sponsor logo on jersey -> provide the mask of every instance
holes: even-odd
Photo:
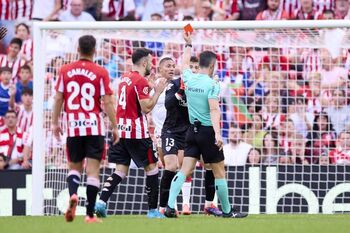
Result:
[[[143,89],[143,93],[147,95],[149,92],[149,88],[148,87],[144,87]]]
[[[75,120],[69,121],[69,126],[70,128],[81,127],[86,127],[97,126],[97,120],[92,120],[87,119],[83,120]]]
[[[124,125],[118,124],[117,128],[119,129],[117,130],[126,131],[131,131],[131,125]]]

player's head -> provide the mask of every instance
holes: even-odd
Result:
[[[0,70],[0,79],[2,84],[4,85],[8,85],[10,82],[12,75],[12,69],[9,67],[1,67]]]
[[[197,73],[199,69],[199,61],[197,57],[195,56],[191,56],[190,61],[190,68],[192,72],[193,73]]]
[[[79,42],[78,51],[79,52],[81,56],[86,56],[90,57],[93,56],[96,50],[96,39],[91,35],[84,35],[79,38]]]
[[[268,9],[269,9],[273,11],[275,11],[279,8],[280,2],[280,0],[269,0],[267,1]]]
[[[17,37],[23,40],[29,39],[28,38],[28,37],[30,34],[30,30],[28,25],[24,23],[20,23],[16,26],[15,31],[15,33]]]
[[[26,65],[23,65],[20,69],[20,75],[19,73],[20,79],[23,82],[27,81],[31,78],[31,74],[32,75],[30,66]]]
[[[150,74],[151,73],[152,65],[152,51],[148,49],[144,48],[139,48],[134,51],[132,55],[132,61],[133,65],[143,69],[142,70],[144,71],[144,75],[146,76]]]
[[[169,80],[173,79],[173,78],[175,74],[175,68],[176,66],[174,60],[169,56],[165,56],[161,58],[160,59],[158,67],[158,70],[161,76],[166,79]]]
[[[22,40],[19,38],[13,38],[10,42],[8,51],[8,55],[11,57],[17,57],[17,56],[19,53],[21,49],[22,45]]]
[[[208,69],[208,75],[211,76],[212,76],[216,68],[216,63],[217,59],[216,58],[216,54],[210,51],[203,51],[199,56],[199,67],[202,69]]]
[[[23,88],[21,95],[21,100],[24,106],[28,107],[32,106],[33,100],[33,90],[29,88]]]
[[[5,117],[5,124],[8,129],[12,129],[16,127],[17,123],[17,113],[13,110],[8,110],[5,114],[4,119]]]

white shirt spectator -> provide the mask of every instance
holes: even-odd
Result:
[[[336,131],[337,135],[346,129],[350,124],[350,106],[344,105],[346,106],[338,107],[340,108],[334,107],[330,107],[325,109],[325,111],[329,116],[334,129]]]
[[[46,50],[46,61],[51,61],[53,58],[58,57],[65,57],[65,54],[69,52],[71,49],[72,43],[68,37],[64,35],[60,34],[60,32],[56,31],[51,31],[47,37],[46,40],[47,49]]]
[[[251,145],[241,141],[237,144],[233,144],[231,143],[224,145],[223,150],[225,158],[224,163],[229,166],[243,166],[246,164],[249,152],[250,152],[253,147]]]
[[[293,121],[296,131],[300,133],[305,138],[306,138],[308,131],[307,123],[310,125],[314,124],[313,123],[314,117],[313,113],[307,112],[305,112],[307,122],[306,122],[304,117],[303,114],[295,113],[291,114],[289,118]]]
[[[95,20],[89,13],[83,12],[78,16],[74,16],[71,12],[72,11],[65,11],[59,16],[59,20],[62,21],[81,21],[79,22],[88,21],[95,21]]]
[[[124,17],[128,15],[128,13],[136,10],[136,6],[135,5],[134,0],[103,0],[102,11],[102,13],[106,14],[111,17],[115,18],[117,20]],[[152,3],[153,5],[153,0]]]

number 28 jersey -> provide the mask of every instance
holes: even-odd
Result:
[[[62,66],[56,86],[56,91],[63,93],[64,101],[64,111],[66,112],[68,137],[99,135],[105,136],[105,129],[101,104],[101,97],[105,95],[112,95],[113,93],[110,87],[110,81],[107,70],[102,67],[97,65],[90,61],[86,60],[81,60]]]
[[[124,74],[119,85],[118,91],[117,116],[117,125],[119,132],[120,138],[133,139],[138,139],[149,138],[148,125],[146,115],[141,111],[140,100],[151,98],[149,97],[150,88],[146,79],[137,72],[132,71]]]

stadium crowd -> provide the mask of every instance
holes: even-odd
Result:
[[[217,77],[221,84],[222,135],[226,141],[224,148],[225,165],[239,166],[249,164],[255,165],[298,164],[350,164],[350,101],[348,93],[350,64],[350,49],[343,49],[336,57],[326,49],[294,48],[261,48],[230,46],[225,47],[213,46],[197,46],[196,53],[208,49],[217,52],[218,64]],[[46,65],[46,77],[33,77],[33,41],[31,27],[34,20],[53,21],[134,21],[138,20],[169,21],[193,20],[197,21],[220,20],[315,20],[350,19],[350,0],[192,0],[50,0],[46,1],[32,0],[0,1],[0,25],[8,28],[9,33],[0,44],[0,169],[31,169],[32,127],[33,79],[45,78],[47,90],[46,95],[45,118],[50,119],[54,92],[54,86],[60,67],[64,64],[75,59],[77,55],[72,46],[73,35],[53,30],[47,36]],[[108,37],[100,40],[95,61],[108,70],[115,91],[117,87],[120,75],[132,67],[131,56],[132,50],[138,47],[146,47],[154,52],[154,72],[160,57],[170,54],[178,63],[184,45],[175,43],[147,42]],[[53,155],[62,153],[61,143],[56,141],[48,130],[47,135],[47,153]],[[47,160],[47,164],[64,164],[61,158],[50,156]],[[48,119],[45,128],[50,128],[50,123]]]

